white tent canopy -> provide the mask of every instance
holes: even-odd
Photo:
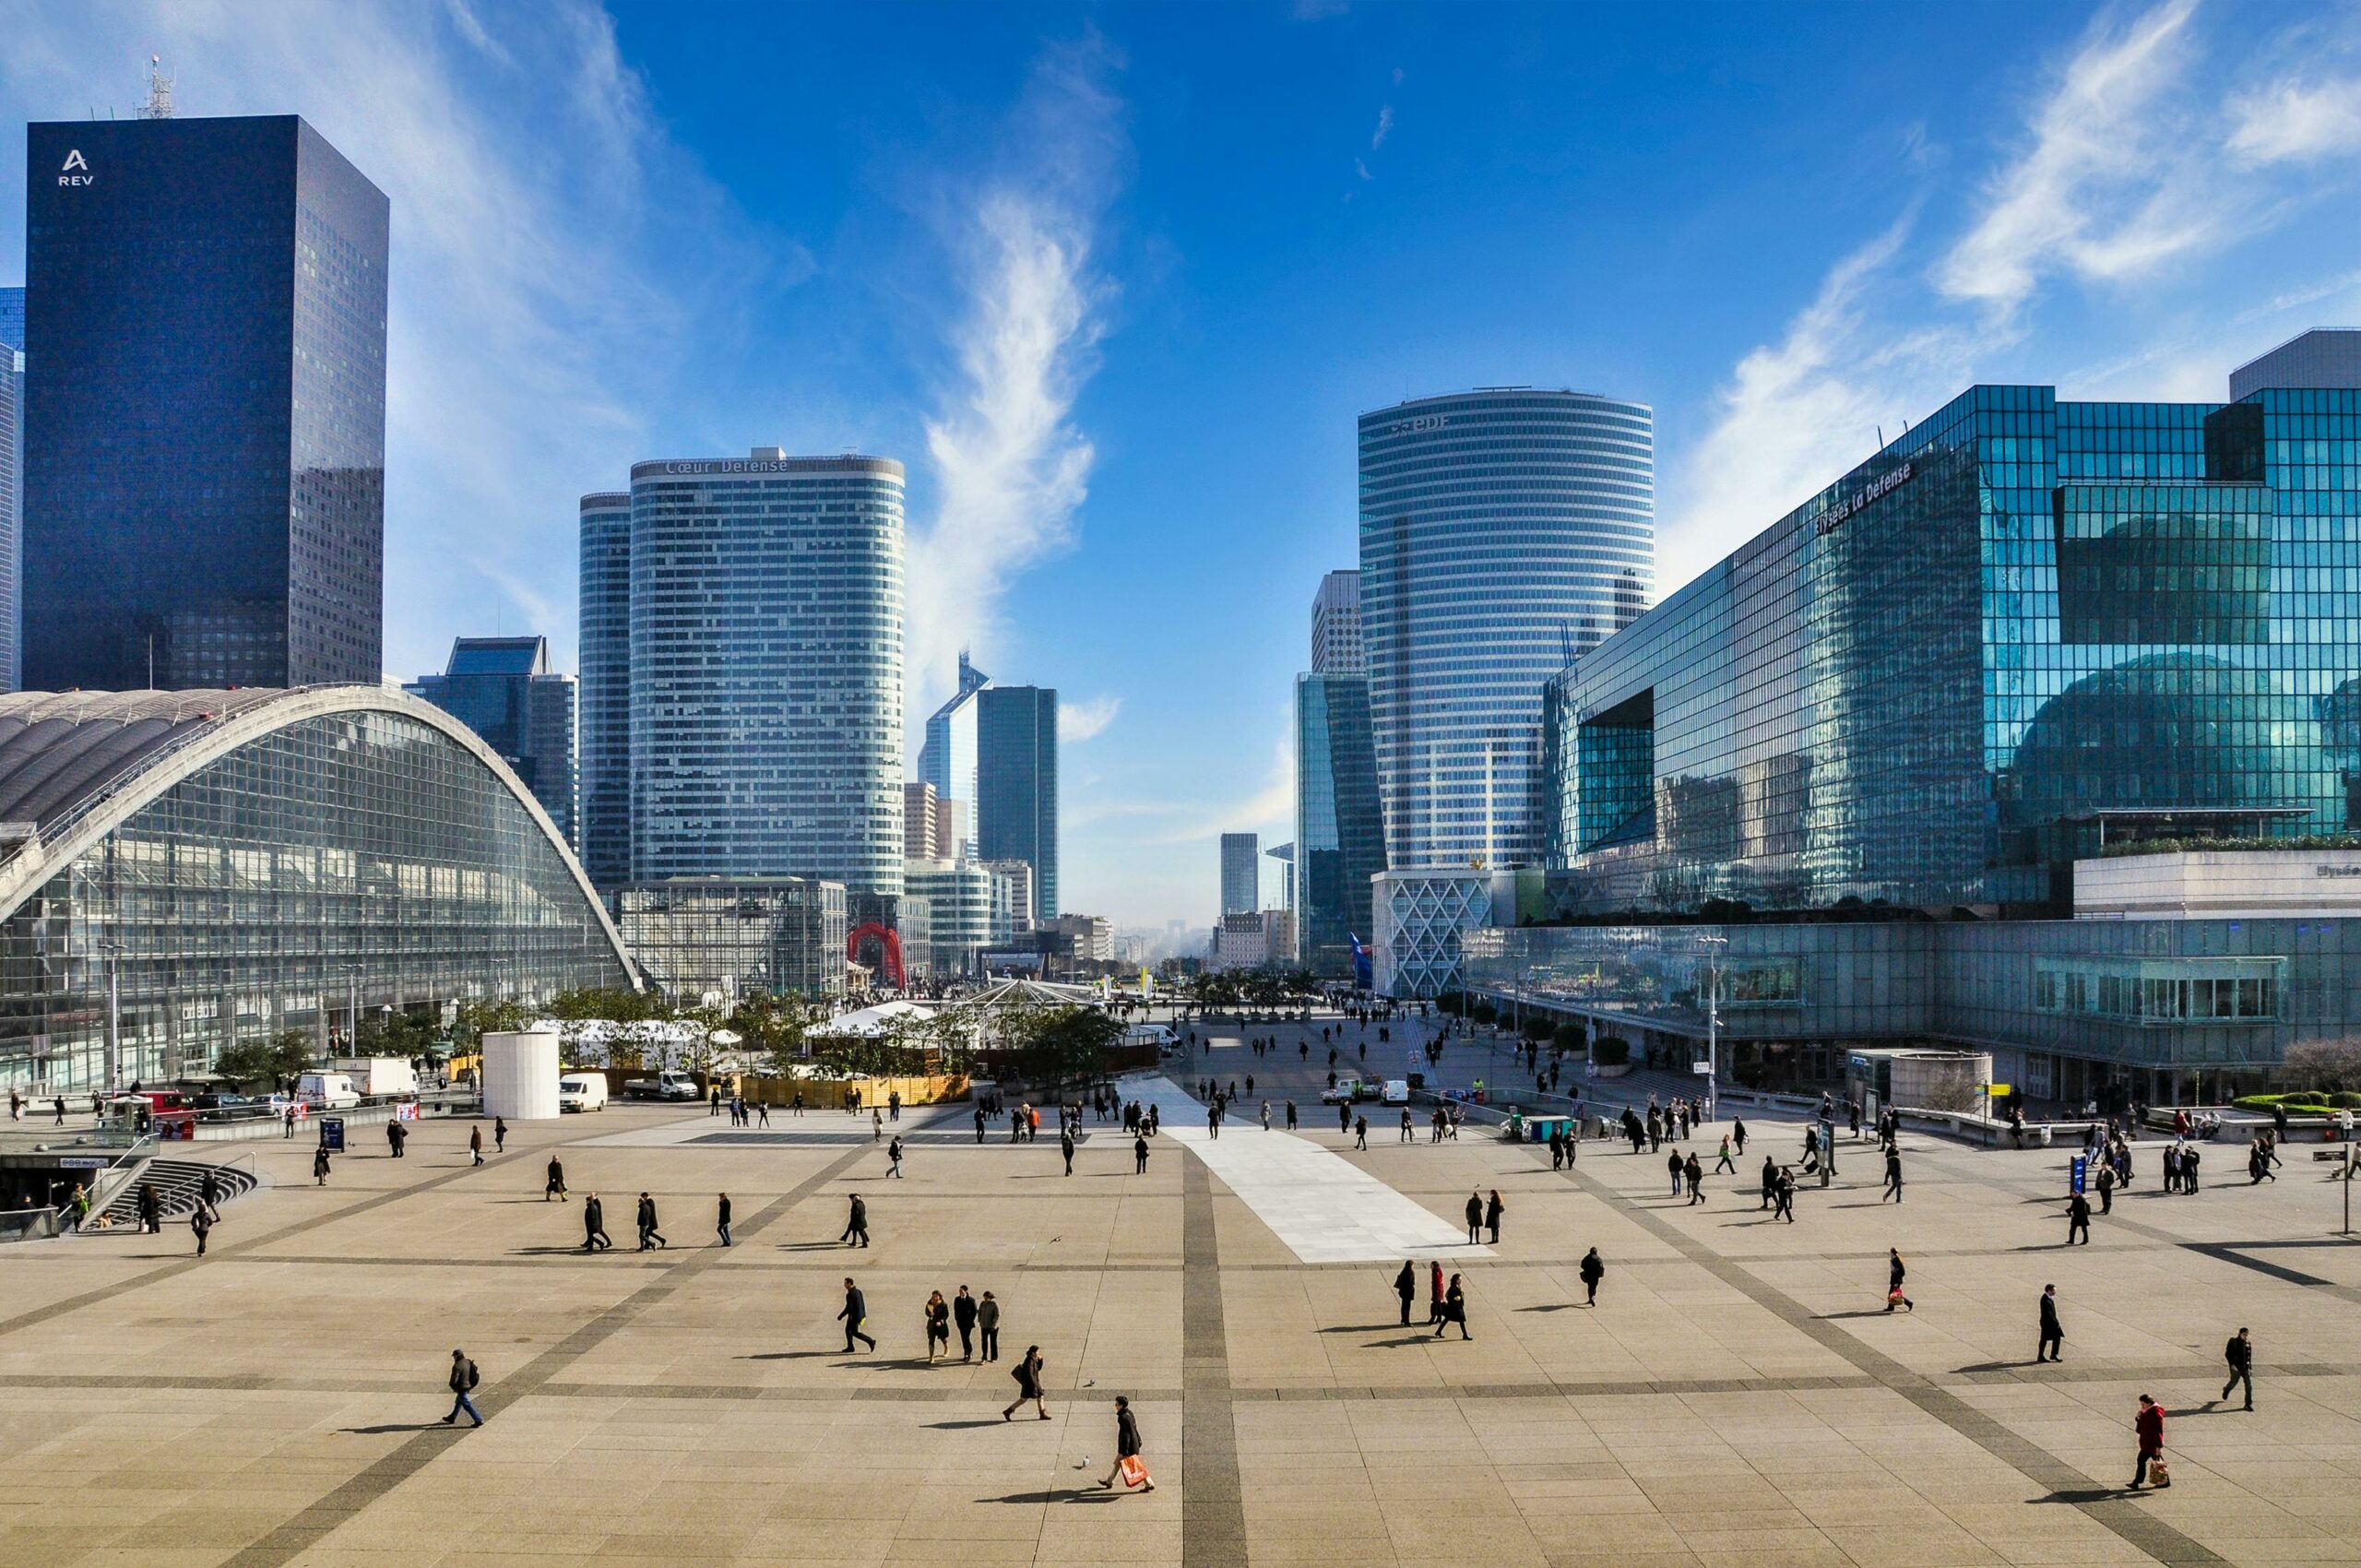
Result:
[[[888,1033],[903,1020],[920,1020],[932,1016],[935,1010],[932,1005],[908,1000],[892,1000],[872,1006],[843,1014],[806,1030],[808,1037],[841,1038],[846,1037],[879,1038]]]

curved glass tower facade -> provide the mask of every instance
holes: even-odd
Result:
[[[629,881],[631,861],[630,802],[630,613],[632,498],[628,492],[585,494],[579,505],[578,735],[579,854],[586,873],[602,891]]]
[[[1649,406],[1592,394],[1525,388],[1492,388],[1426,398],[1364,414],[1358,420],[1361,625],[1370,677],[1370,711],[1391,866],[1501,868],[1539,861],[1539,734],[1543,687],[1571,659],[1638,617],[1651,597],[1654,556],[1653,415]]]
[[[904,563],[904,468],[872,457],[791,457],[765,447],[747,459],[652,460],[633,467],[629,588],[632,880],[644,883],[680,875],[797,876],[839,882],[853,893],[899,895],[903,880],[902,765]]]

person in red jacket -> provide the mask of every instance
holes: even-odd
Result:
[[[2150,1396],[2142,1394],[2139,1401],[2139,1410],[2134,1423],[2138,1443],[2138,1455],[2134,1479],[2130,1484],[2131,1489],[2138,1490],[2145,1483],[2152,1463],[2161,1463],[2164,1445],[2165,1410]]]

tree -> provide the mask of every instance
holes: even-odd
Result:
[[[220,1051],[214,1069],[219,1075],[241,1087],[252,1082],[275,1086],[297,1077],[312,1062],[312,1036],[305,1030],[289,1028],[267,1039],[240,1039]]]
[[[1554,1050],[1570,1052],[1581,1051],[1585,1043],[1585,1032],[1582,1025],[1572,1023],[1560,1023],[1556,1026],[1551,1040]]]
[[[2289,1047],[2285,1051],[2280,1075],[2283,1083],[2292,1087],[2319,1089],[2323,1091],[2361,1090],[2361,1039],[2308,1040]]]
[[[360,1056],[409,1059],[424,1055],[434,1045],[435,1028],[427,1019],[397,1010],[365,1015],[354,1035],[354,1053]]]

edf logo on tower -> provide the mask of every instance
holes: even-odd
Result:
[[[65,162],[57,183],[62,186],[87,186],[94,184],[94,176],[89,172],[89,166],[80,149],[71,149]]]

